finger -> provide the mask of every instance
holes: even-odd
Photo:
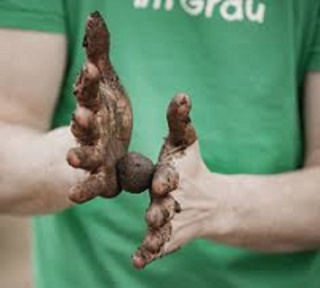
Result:
[[[84,107],[80,106],[79,105],[74,113],[73,118],[73,119],[77,124],[85,129],[91,128],[92,125],[94,121],[94,114],[88,109]]]
[[[73,115],[71,126],[71,131],[72,133],[82,145],[91,145],[95,143],[99,138],[100,134],[96,124],[94,116],[92,112],[86,108],[82,107],[78,107]]]
[[[166,243],[170,240],[172,229],[171,223],[165,223],[167,224],[158,229],[149,229],[146,236],[145,237],[141,246],[142,250],[147,251],[155,255],[153,256],[155,257],[159,257],[163,252],[163,248],[165,244]]]
[[[101,159],[99,151],[93,146],[82,146],[82,147],[70,149],[67,155],[67,161],[69,165],[75,168],[79,168],[84,169],[88,171],[93,171],[97,169],[101,163]]]
[[[99,195],[103,194],[104,190],[106,189],[107,185],[106,181],[103,175],[103,173],[97,173],[99,174],[94,174],[89,176],[86,180],[70,189],[69,199],[72,201],[80,204],[88,201]]]
[[[146,214],[146,221],[149,227],[154,228],[159,228],[163,226],[167,223],[173,218],[175,214],[181,212],[181,207],[179,203],[172,197],[169,194],[169,196],[158,198],[153,198],[150,206]]]
[[[160,196],[161,196],[165,195],[174,190],[177,189],[179,182],[179,175],[173,166],[172,167],[169,163],[165,163],[160,165],[156,168],[152,182],[152,187],[151,191],[153,195]]]
[[[116,169],[112,166],[105,166],[104,169],[105,169],[104,172],[103,172],[106,185],[105,189],[103,191],[100,196],[104,197],[105,198],[112,198],[116,196],[121,192],[121,188],[118,182],[116,171]]]
[[[141,246],[137,250],[132,257],[132,261],[134,266],[138,269],[143,269],[147,265],[156,259],[161,257],[165,253],[164,248],[166,243],[170,240],[172,227],[170,223],[167,223],[166,225],[157,230],[153,229],[149,229],[147,234]]]
[[[169,105],[167,113],[167,117],[169,128],[169,135],[168,139],[170,144],[174,147],[184,148],[189,146],[195,142],[197,138],[195,130],[190,120],[189,113],[191,109],[191,103],[190,99],[188,95],[183,93],[179,93],[174,97]]]
[[[74,93],[76,96],[78,104],[87,108],[95,112],[99,110],[101,106],[101,101],[99,93],[99,89],[100,73],[97,67],[93,63],[87,62],[84,66],[77,79],[74,88]]]
[[[132,257],[132,262],[135,268],[139,270],[143,269],[147,264],[152,262],[154,260],[156,256],[151,252],[145,249],[142,248],[144,247],[140,247],[134,254]]]
[[[98,11],[91,13],[87,20],[85,35],[83,43],[83,46],[86,50],[87,58],[93,63],[95,63],[100,70],[103,70],[107,64],[110,44],[110,35],[107,26],[100,13]]]

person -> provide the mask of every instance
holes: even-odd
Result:
[[[319,1],[264,0],[160,1],[156,0],[114,1],[40,1],[5,1],[1,3],[1,98],[1,180],[0,209],[3,214],[39,216],[33,218],[34,239],[35,283],[37,288],[63,287],[199,287],[234,288],[318,287],[320,232],[317,226],[319,215],[319,132],[320,54]],[[172,218],[171,237],[162,251],[163,255],[184,245],[178,252],[154,262],[141,271],[134,270],[130,258],[146,229],[143,216],[149,201],[147,193],[135,196],[124,193],[111,200],[97,198],[83,205],[72,205],[67,197],[69,188],[85,177],[83,171],[73,169],[66,164],[65,154],[75,143],[68,127],[75,105],[71,89],[84,60],[84,53],[81,47],[84,24],[88,15],[97,10],[105,16],[112,36],[112,61],[130,97],[134,113],[134,125],[130,149],[139,151],[156,160],[167,129],[164,115],[170,98],[178,91],[183,90],[190,94],[193,104],[192,119],[198,138],[173,164],[180,176],[179,187],[172,194],[180,204],[182,211]]]

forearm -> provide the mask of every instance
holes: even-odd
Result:
[[[24,127],[2,123],[0,125],[0,137],[2,140],[2,148],[0,151],[0,185],[1,189],[0,194],[0,213],[16,215],[31,215],[48,213],[66,208],[71,205],[67,196],[68,189],[81,177],[83,172],[75,170],[68,166],[65,159],[67,151],[74,143],[68,127],[58,129],[47,133],[38,131]]]
[[[255,175],[227,175],[207,174],[205,182],[209,191],[207,195],[212,198],[208,203],[213,203],[212,212],[204,229],[205,237],[233,245],[261,251],[276,252],[283,252],[320,248],[320,230],[319,226],[320,212],[320,168],[315,166],[290,173],[265,176]]]

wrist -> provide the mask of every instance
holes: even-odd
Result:
[[[38,179],[35,183],[38,189],[42,187],[46,187],[45,191],[40,192],[39,207],[43,206],[43,212],[48,213],[62,210],[71,206],[72,204],[68,197],[69,189],[77,183],[83,180],[85,176],[85,172],[81,169],[76,169],[68,165],[66,158],[68,150],[75,145],[75,141],[72,136],[69,130],[69,127],[65,127],[57,129],[50,132],[40,140],[39,148],[43,153],[43,157],[41,157],[39,165],[40,169]],[[48,152],[48,147],[52,148]],[[51,142],[50,146],[47,145]]]
[[[207,170],[202,174],[199,188],[202,192],[200,194],[205,195],[203,203],[203,211],[206,211],[206,217],[203,218],[201,238],[205,238],[213,240],[217,242],[224,242],[228,241],[227,239],[233,238],[234,232],[237,225],[236,223],[238,211],[237,206],[234,204],[237,203],[236,197],[237,197],[229,184],[229,177],[230,176],[211,172]]]
[[[17,156],[15,173],[17,178],[19,178],[19,184],[15,185],[11,185],[14,190],[12,194],[17,195],[12,197],[11,214],[24,215],[31,215],[46,214],[60,211],[73,205],[68,198],[68,192],[71,186],[81,180],[85,176],[83,171],[74,169],[67,164],[66,155],[68,149],[74,145],[74,141],[71,136],[68,127],[63,127],[44,134],[39,134],[30,138],[26,149],[22,149]]]

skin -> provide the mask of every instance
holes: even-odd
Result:
[[[301,251],[320,247],[320,231],[318,227],[319,212],[320,142],[319,132],[320,118],[319,107],[320,73],[308,73],[305,78],[304,109],[305,121],[304,125],[306,146],[304,167],[300,170],[276,175],[221,175],[208,170],[203,163],[199,151],[199,142],[187,141],[182,135],[190,135],[184,131],[191,131],[190,122],[180,120],[185,119],[189,104],[175,105],[179,107],[186,107],[176,114],[181,130],[175,133],[179,136],[168,137],[155,172],[151,192],[151,205],[146,217],[149,228],[146,238],[132,259],[137,268],[143,268],[152,261],[177,249],[193,239],[202,237],[223,243],[261,251],[276,252]],[[66,41],[63,36],[24,31],[0,30],[0,36],[7,41],[0,42],[1,77],[0,82],[1,119],[0,130],[2,145],[0,152],[0,173],[11,177],[1,177],[0,212],[4,214],[19,215],[31,215],[51,213],[70,207],[71,203],[68,198],[70,188],[87,178],[81,169],[73,169],[64,161],[67,150],[77,145],[68,127],[48,131],[49,126],[63,76],[66,51]],[[185,94],[182,103],[189,103]],[[79,122],[87,118],[78,116]],[[89,65],[89,72],[95,69]],[[184,140],[175,142],[175,138]],[[181,104],[179,95],[177,102]],[[89,114],[85,112],[79,115]]]
[[[153,177],[151,191],[151,203],[146,215],[146,219],[148,226],[148,231],[142,244],[132,258],[133,263],[136,268],[141,269],[148,263],[163,255],[165,244],[170,241],[172,233],[172,225],[171,221],[177,213],[181,213],[181,208],[180,203],[171,196],[170,192],[178,188],[180,180],[179,172],[174,168],[174,159],[183,158],[185,150],[196,142],[197,139],[195,130],[192,125],[189,117],[189,113],[191,108],[191,103],[188,95],[180,93],[176,95],[172,100],[168,108],[167,115],[169,130],[169,134],[165,141],[161,151],[155,173]]]
[[[117,196],[123,188],[127,188],[136,194],[147,189],[153,173],[153,164],[145,166],[147,159],[141,155],[136,153],[131,155],[127,153],[132,131],[132,111],[130,102],[109,59],[110,43],[110,37],[108,29],[99,12],[94,12],[88,17],[83,44],[86,51],[87,60],[75,84],[74,94],[76,94],[77,106],[70,129],[80,145],[70,150],[67,156],[68,163],[73,167],[84,169],[89,172],[88,178],[72,188],[69,198],[74,202],[81,203],[88,201],[97,196],[109,198]],[[123,158],[131,160],[117,163]],[[132,170],[139,165],[141,170]],[[118,177],[118,172],[121,172],[122,177]],[[123,175],[130,175],[130,177],[123,177]]]
[[[174,176],[174,185],[169,185],[165,178],[154,178],[152,188],[152,201],[146,215],[148,230],[142,243],[131,259],[136,268],[141,269],[153,261],[170,253],[182,247],[194,239],[203,238],[213,241],[262,252],[275,253],[282,253],[320,249],[320,231],[317,227],[320,216],[320,184],[318,180],[320,176],[320,115],[319,111],[320,103],[320,73],[311,72],[306,75],[304,93],[305,137],[306,145],[304,166],[300,170],[273,175],[222,175],[208,170],[201,157],[199,141],[192,142],[183,149],[173,149],[169,157],[161,158],[158,167],[162,167],[162,162],[171,170],[170,174]],[[170,117],[168,120],[170,128]]]
[[[0,169],[1,175],[8,175],[0,178],[1,187],[0,200],[0,213],[12,215],[31,215],[52,213],[69,207],[73,204],[68,198],[68,192],[72,185],[86,177],[83,172],[69,167],[65,160],[66,153],[75,143],[68,126],[49,131],[50,124],[55,105],[59,95],[59,87],[61,87],[66,60],[66,41],[65,36],[45,33],[7,29],[0,29],[0,36],[7,40],[0,43],[0,67],[1,71],[0,86],[0,101],[2,109],[0,109],[0,136],[2,140],[2,148],[0,152]]]
[[[65,164],[64,155],[74,140],[66,133],[62,138],[61,131],[47,134],[52,111],[54,107],[64,69],[65,57],[65,40],[62,36],[33,32],[4,29],[0,29],[0,36],[7,41],[0,41],[0,69],[1,73],[0,82],[0,134],[2,146],[0,153],[1,188],[0,197],[0,222],[1,286],[11,288],[19,287],[24,288],[32,287],[31,277],[29,220],[11,216],[45,213],[63,209],[71,204],[67,199],[68,180],[65,176],[76,181],[79,171],[74,171]],[[49,188],[46,194],[41,187],[44,183]],[[32,158],[32,169],[26,167],[30,162]],[[49,176],[49,170],[53,173],[54,177]],[[41,163],[41,156],[45,162]]]

